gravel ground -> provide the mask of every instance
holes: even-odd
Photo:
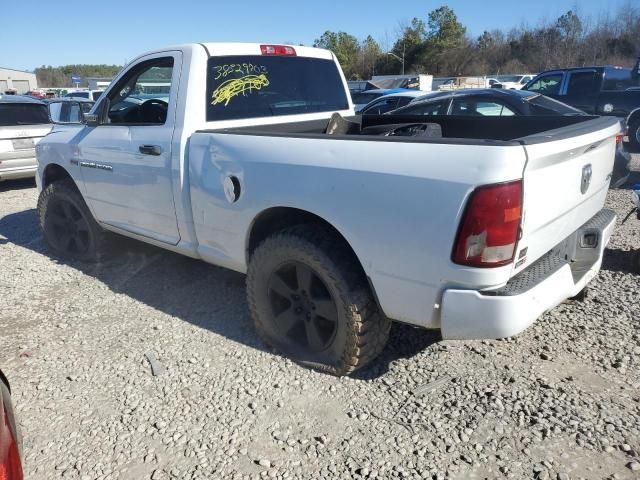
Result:
[[[567,302],[542,317],[532,328],[515,338],[498,341],[440,341],[436,333],[395,324],[388,346],[376,362],[349,378],[335,378],[307,370],[267,350],[253,331],[246,307],[243,276],[129,240],[118,241],[119,257],[97,266],[58,263],[47,254],[38,229],[35,210],[36,192],[31,182],[15,182],[0,185],[0,365],[12,383],[16,407],[24,437],[26,478],[31,479],[76,478],[89,479],[292,478],[611,479],[640,478],[640,330],[639,277],[630,272],[631,253],[640,248],[640,222],[633,220],[617,228],[604,261],[604,265],[585,302]],[[611,191],[607,203],[622,216],[629,210],[629,190]],[[155,357],[163,373],[153,377],[146,353]]]

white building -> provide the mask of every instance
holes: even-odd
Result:
[[[15,90],[17,94],[22,94],[28,92],[37,88],[37,82],[35,73],[27,72],[0,67],[0,94],[10,91]]]
[[[110,84],[113,78],[109,77],[87,77],[88,87],[91,90],[103,90],[107,88]]]

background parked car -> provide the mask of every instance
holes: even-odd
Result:
[[[498,82],[491,85],[492,88],[517,89],[516,90],[522,89],[524,85],[532,79],[533,79],[535,75],[524,75],[520,74],[518,75],[501,75],[497,77]]]
[[[424,96],[426,92],[417,90],[411,90],[385,95],[370,102],[359,111],[356,113],[365,114],[383,114],[409,104],[415,98]]]
[[[590,114],[615,116],[621,118],[628,127],[629,142],[632,150],[640,152],[640,82],[634,75],[632,69],[609,66],[599,66],[597,67],[585,67],[546,71],[540,74],[524,86],[523,90],[540,93],[580,109]]]
[[[556,115],[587,115],[582,111],[558,101],[536,93],[522,90],[484,89],[468,89],[449,92],[442,92],[416,98],[408,105],[390,112],[387,114],[422,115],[490,116],[511,116],[522,115],[527,116]],[[618,145],[611,182],[611,187],[618,187],[626,182],[630,174],[629,164],[630,160],[629,154],[625,152],[622,143],[622,134],[618,139]]]
[[[0,479],[5,480],[23,480],[23,472],[21,459],[22,453],[22,444],[20,434],[14,413],[9,383],[0,369]]]
[[[410,91],[410,90],[399,88],[394,89],[372,89],[357,93],[351,95],[353,104],[354,104],[354,109],[356,113],[359,113],[361,109],[362,109],[374,100],[386,95]]]
[[[12,96],[0,96],[0,181],[11,179],[34,177],[37,167],[35,152],[35,145],[50,131],[52,126],[48,114],[46,103],[42,101],[28,97],[10,95]]]
[[[492,89],[462,89],[449,92],[440,92],[426,95],[416,98],[408,106],[389,112],[393,114],[438,115],[494,116],[533,115],[585,115],[582,111],[539,94],[514,90]]]
[[[70,92],[64,95],[64,97],[69,97],[77,99],[82,99],[80,98],[88,99],[93,101],[97,101],[100,96],[103,92],[103,90],[86,90],[84,91],[80,91]]]

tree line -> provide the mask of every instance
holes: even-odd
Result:
[[[121,70],[122,66],[114,65],[103,65],[67,65],[55,67],[49,66],[42,66],[35,69],[38,86],[49,87],[75,87],[71,80],[71,75],[77,75],[81,77],[80,87],[88,87],[87,77],[105,77],[110,78],[114,76]]]
[[[424,73],[436,76],[472,76],[517,73],[537,73],[548,69],[579,66],[612,64],[631,67],[640,53],[640,7],[628,2],[613,12],[602,13],[596,17],[589,17],[575,10],[568,11],[553,21],[540,21],[537,26],[524,25],[508,30],[485,31],[476,38],[472,38],[453,10],[445,5],[429,12],[425,19],[417,17],[400,26],[398,36],[388,50],[370,35],[361,41],[347,32],[327,31],[314,42],[314,46],[328,49],[334,52],[348,79],[368,79],[375,74],[397,74],[401,72],[403,57],[405,73]]]

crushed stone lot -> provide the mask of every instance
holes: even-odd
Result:
[[[529,330],[514,338],[496,341],[441,341],[437,333],[394,324],[389,343],[379,358],[353,376],[339,379],[302,368],[266,348],[254,331],[246,306],[244,276],[130,240],[118,239],[113,247],[121,253],[100,265],[58,262],[43,245],[35,211],[37,194],[33,182],[0,183],[0,365],[12,384],[14,402],[24,438],[25,479],[146,479],[375,478],[442,479],[625,479],[640,478],[640,277],[631,271],[632,253],[640,248],[640,222],[632,218],[624,226],[619,223],[630,208],[630,190],[611,190],[606,204],[618,212],[618,225],[605,256],[602,273],[592,282],[586,301],[568,301],[542,316]],[[630,183],[640,183],[640,171],[633,173]],[[154,377],[148,356],[160,373]]]

